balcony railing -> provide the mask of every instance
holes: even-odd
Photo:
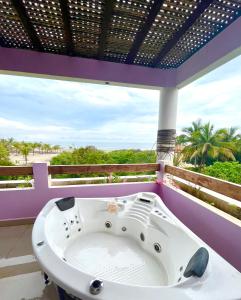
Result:
[[[35,181],[39,179],[39,169],[36,175],[35,167],[44,165],[45,173],[45,177],[48,177],[47,181],[48,187],[65,186],[102,183],[123,182],[137,182],[156,179],[155,175],[150,175],[120,176],[116,179],[112,174],[127,174],[131,173],[138,174],[148,172],[154,173],[159,172],[159,177],[163,177],[166,172],[174,177],[173,182],[178,184],[181,189],[205,201],[214,205],[218,208],[240,219],[241,219],[241,206],[230,206],[230,203],[222,199],[221,194],[236,200],[241,201],[241,186],[236,184],[194,172],[168,165],[153,163],[147,164],[111,164],[89,165],[54,165],[48,166],[45,164],[34,164],[33,167],[27,166],[0,166],[0,176],[31,176],[33,179],[24,184],[24,180],[19,181],[15,180],[1,181],[0,186],[2,188],[13,188],[28,187],[36,188],[39,184]],[[78,178],[52,179],[51,176],[61,175],[65,174],[86,175],[92,174],[96,177]],[[210,191],[218,193],[218,194],[214,196],[201,190],[202,187]],[[100,174],[104,175],[106,176],[100,176]]]
[[[48,170],[49,174],[53,175],[60,174],[74,174],[99,173],[109,173],[128,172],[126,173],[135,172],[142,172],[159,171],[161,165],[152,163],[153,164],[110,164],[88,165],[53,165],[48,167]]]
[[[175,167],[167,165],[165,167],[165,172],[166,172],[172,175],[183,179],[189,182],[191,182],[197,185],[208,189],[224,195],[231,198],[241,201],[241,185],[236,184],[226,181],[205,175],[194,172],[180,168]]]
[[[33,175],[33,168],[29,166],[0,166],[0,176],[12,176]]]
[[[162,173],[162,178],[164,173],[167,173],[179,178],[183,179],[196,185],[206,188],[210,190],[234,199],[241,201],[241,185],[236,184],[212,177],[187,170],[169,165],[165,165],[164,170],[162,170],[160,164],[156,163],[150,163],[146,164],[113,164],[85,165],[55,165],[47,166],[47,171],[48,175],[77,174],[94,174],[94,173],[111,175],[114,173],[135,173],[156,172],[158,171]],[[33,167],[29,166],[0,166],[0,176],[32,176],[34,180],[36,180],[34,172],[34,166],[43,164],[34,164]]]

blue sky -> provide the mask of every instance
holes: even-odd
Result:
[[[126,148],[140,148],[151,149],[155,143],[158,118],[158,105],[159,95],[158,91],[100,85],[24,77],[0,75],[0,138],[12,137],[18,140],[39,141],[66,146],[72,145],[77,146],[94,145],[103,149]],[[230,62],[180,90],[177,125],[178,133],[185,126],[189,125],[194,120],[201,118],[205,121],[210,121],[217,127],[241,126],[241,56]]]

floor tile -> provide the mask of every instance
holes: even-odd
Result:
[[[35,272],[11,277],[0,279],[1,300],[56,300],[58,299],[55,288],[52,284],[45,286],[42,276],[41,272]]]
[[[0,259],[4,257],[4,258],[9,257],[9,255],[14,249],[23,236],[26,230],[27,230],[27,226],[26,225],[22,225],[20,226],[14,226],[4,227],[0,227]]]

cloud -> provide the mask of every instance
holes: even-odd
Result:
[[[102,126],[98,126],[90,129],[86,128],[81,128],[54,126],[42,126],[41,128],[33,126],[29,124],[8,119],[0,118],[0,135],[5,138],[13,137],[18,140],[33,141],[40,141],[48,143],[60,144],[66,146],[73,145],[77,146],[92,145],[97,145],[103,148],[116,148],[114,147],[128,148],[132,147],[137,148],[151,148],[155,142],[156,132],[156,126],[154,121],[155,117],[151,115],[144,118],[145,119],[136,118],[127,122],[117,119],[114,121],[107,121]]]
[[[207,81],[206,79],[204,83],[202,80],[195,82],[184,88],[180,92],[180,98],[178,112],[178,125],[179,129],[190,124],[190,122],[199,118],[206,122],[210,121],[217,128],[223,127],[240,126],[241,116],[241,74],[235,74],[234,76],[226,78],[224,70],[216,70],[217,75],[221,72],[223,76],[218,76],[216,81]]]
[[[159,91],[120,87],[64,81],[22,77],[4,75],[0,75],[0,137],[13,137],[18,140],[37,141],[66,145],[95,145],[101,148],[151,148],[156,140],[158,117],[158,111]],[[201,118],[206,122],[210,121],[217,127],[240,126],[241,116],[240,112],[241,102],[241,72],[237,67],[241,62],[241,57],[214,71],[179,91],[179,99],[177,127],[179,133],[184,126],[189,126],[192,121]]]

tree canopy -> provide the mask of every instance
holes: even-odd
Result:
[[[216,162],[212,165],[204,168],[203,173],[210,176],[219,178],[225,180],[233,182],[239,184],[241,184],[241,164],[237,162]]]
[[[0,165],[4,166],[11,165],[11,162],[9,156],[9,151],[7,146],[4,142],[0,141]]]
[[[75,165],[82,164],[117,164],[140,163],[154,163],[156,160],[156,156],[155,151],[149,150],[128,149],[108,151],[104,151],[96,148],[93,146],[88,146],[86,147],[77,148],[70,151],[65,151],[56,156],[51,159],[51,164],[55,165],[77,164]],[[78,175],[74,175],[71,177],[86,177],[100,175],[102,174],[80,174]],[[125,175],[125,173],[121,172],[123,173],[118,173],[118,175]],[[56,177],[67,177],[64,175],[60,175]]]
[[[216,161],[235,161],[236,159],[235,155],[238,151],[237,145],[240,139],[240,136],[237,132],[237,128],[232,127],[215,130],[213,125],[210,122],[203,124],[201,120],[195,121],[197,122],[192,122],[192,126],[184,128],[183,129],[184,134],[180,135],[177,139],[179,144],[183,145],[182,151],[184,160],[202,168],[207,165],[211,165]]]

